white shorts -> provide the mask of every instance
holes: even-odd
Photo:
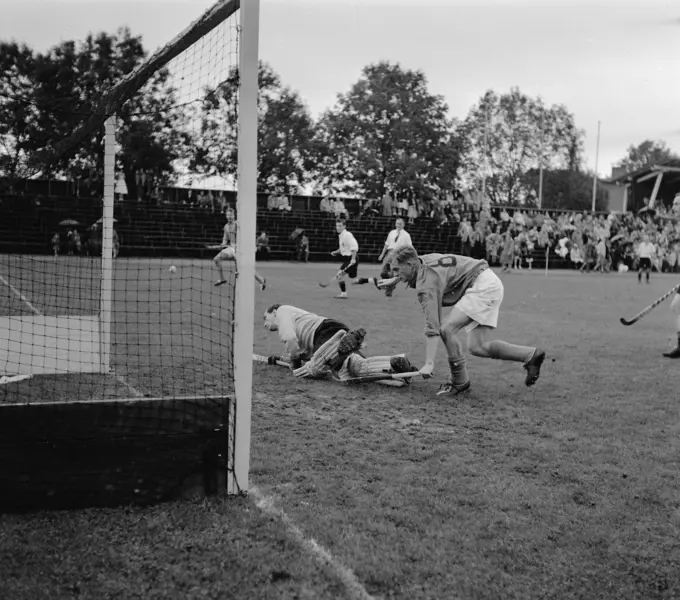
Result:
[[[454,306],[475,322],[466,327],[467,332],[479,325],[496,328],[498,323],[499,311],[504,295],[504,288],[501,280],[490,268],[481,273],[470,287],[466,291],[462,298]]]
[[[232,246],[227,246],[220,251],[215,257],[215,260],[236,260],[236,249]]]

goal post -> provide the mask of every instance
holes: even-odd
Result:
[[[186,29],[93,101],[86,112],[79,105],[72,115],[83,115],[71,134],[25,160],[36,173],[49,171],[65,157],[98,173],[99,189],[83,196],[72,181],[49,182],[50,189],[67,187],[77,198],[64,194],[18,204],[20,233],[26,243],[18,250],[0,250],[0,483],[7,492],[0,500],[0,511],[151,503],[200,492],[247,493],[250,464],[253,332],[255,313],[257,172],[259,0],[220,0]],[[235,228],[235,260],[217,260],[219,241]],[[132,135],[144,136],[148,127],[156,137],[146,153],[128,142]],[[153,162],[164,144],[170,147],[161,167]],[[77,248],[71,234],[85,236]],[[0,202],[0,218],[9,203]],[[68,228],[68,253],[63,244]]]
[[[233,493],[247,490],[250,454],[251,414],[253,379],[253,366],[254,288],[252,284],[255,274],[257,191],[258,70],[259,60],[259,18],[260,0],[244,0],[240,11],[241,43],[240,47],[239,134],[237,210],[238,214],[239,242],[237,249],[237,263],[239,267],[239,276],[236,281],[234,345],[237,350],[234,357],[235,395],[235,444],[234,467],[227,480],[228,492]]]

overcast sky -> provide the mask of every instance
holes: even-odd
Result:
[[[597,123],[602,121],[598,172],[607,177],[613,163],[623,156],[628,146],[649,139],[662,139],[676,152],[680,154],[680,1],[674,0],[408,0],[261,0],[260,56],[277,71],[285,83],[300,92],[315,116],[335,103],[336,94],[347,91],[366,64],[381,60],[400,62],[404,67],[423,70],[428,78],[431,92],[445,96],[451,115],[462,119],[488,88],[504,94],[514,85],[529,95],[542,97],[547,104],[564,104],[575,117],[577,126],[586,132],[585,150],[588,168],[595,167]],[[0,0],[0,39],[21,41],[40,51],[67,39],[81,40],[90,32],[113,32],[124,24],[141,37],[149,52],[166,43],[211,5],[214,0]]]

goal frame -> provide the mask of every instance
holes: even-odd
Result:
[[[126,444],[123,453],[140,457],[151,480],[152,474],[148,462],[148,436],[160,433],[175,453],[158,457],[159,461],[179,461],[202,478],[202,493],[244,494],[249,488],[253,366],[252,361],[255,292],[254,288],[257,193],[257,145],[260,0],[220,0],[198,19],[119,82],[97,106],[88,120],[67,139],[47,152],[67,153],[95,131],[104,127],[104,186],[102,220],[102,261],[100,291],[100,364],[102,373],[111,373],[113,281],[113,217],[115,192],[116,132],[116,113],[130,96],[140,89],[152,75],[238,11],[239,56],[237,201],[238,229],[237,266],[232,330],[234,381],[234,396],[213,396],[103,399],[39,404],[10,404],[2,407],[7,438],[0,441],[0,464],[4,454],[26,456],[26,464],[15,465],[6,473],[0,467],[0,480],[9,486],[8,493],[0,502],[0,511],[108,506],[132,502],[139,492],[134,482],[117,482],[111,494],[112,482],[91,472],[120,472],[120,457],[99,451],[113,439],[117,445]],[[74,444],[58,436],[67,429],[72,419],[84,428],[78,439],[93,450],[83,452],[84,461],[100,456],[102,463],[83,474],[77,472],[78,461],[55,461],[53,450]],[[166,409],[192,405],[197,417],[181,422],[167,418],[155,431],[140,414],[159,415]],[[44,423],[40,435],[25,438],[10,435],[23,420]],[[172,490],[165,498],[182,497],[186,491],[185,482],[164,482]],[[108,406],[108,412],[100,418],[99,411]],[[112,427],[121,434],[110,438]],[[49,465],[49,470],[41,469],[35,465]]]

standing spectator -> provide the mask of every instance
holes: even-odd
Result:
[[[309,259],[310,252],[309,243],[309,239],[304,231],[303,230],[297,240],[297,260],[307,263]]]
[[[471,242],[472,228],[468,221],[467,217],[464,217],[461,222],[459,226],[459,235],[461,239],[462,245],[461,255],[465,256],[470,257],[471,253],[472,246]]]
[[[334,214],[334,205],[333,200],[330,194],[323,197],[320,202],[320,211],[327,214]]]
[[[58,232],[56,232],[53,236],[51,240],[52,247],[54,255],[55,260],[56,259],[59,253],[60,247],[60,236]]]
[[[278,198],[275,192],[273,192],[268,196],[267,201],[267,209],[270,210],[277,210],[278,208]]]
[[[256,240],[256,260],[268,260],[270,253],[270,245],[268,236],[266,231],[262,231]]]
[[[393,216],[393,202],[392,198],[388,192],[385,192],[382,198],[382,217],[389,217]]]
[[[343,201],[338,197],[336,197],[333,204],[333,209],[336,219],[344,219],[348,218],[348,214],[345,206]]]
[[[281,192],[278,197],[278,210],[282,212],[291,212],[292,208],[286,195]]]
[[[649,235],[645,234],[637,249],[637,255],[639,259],[638,268],[638,283],[641,283],[643,270],[646,275],[646,283],[650,284],[650,275],[652,264],[652,259],[656,253],[656,247],[650,240]]]

